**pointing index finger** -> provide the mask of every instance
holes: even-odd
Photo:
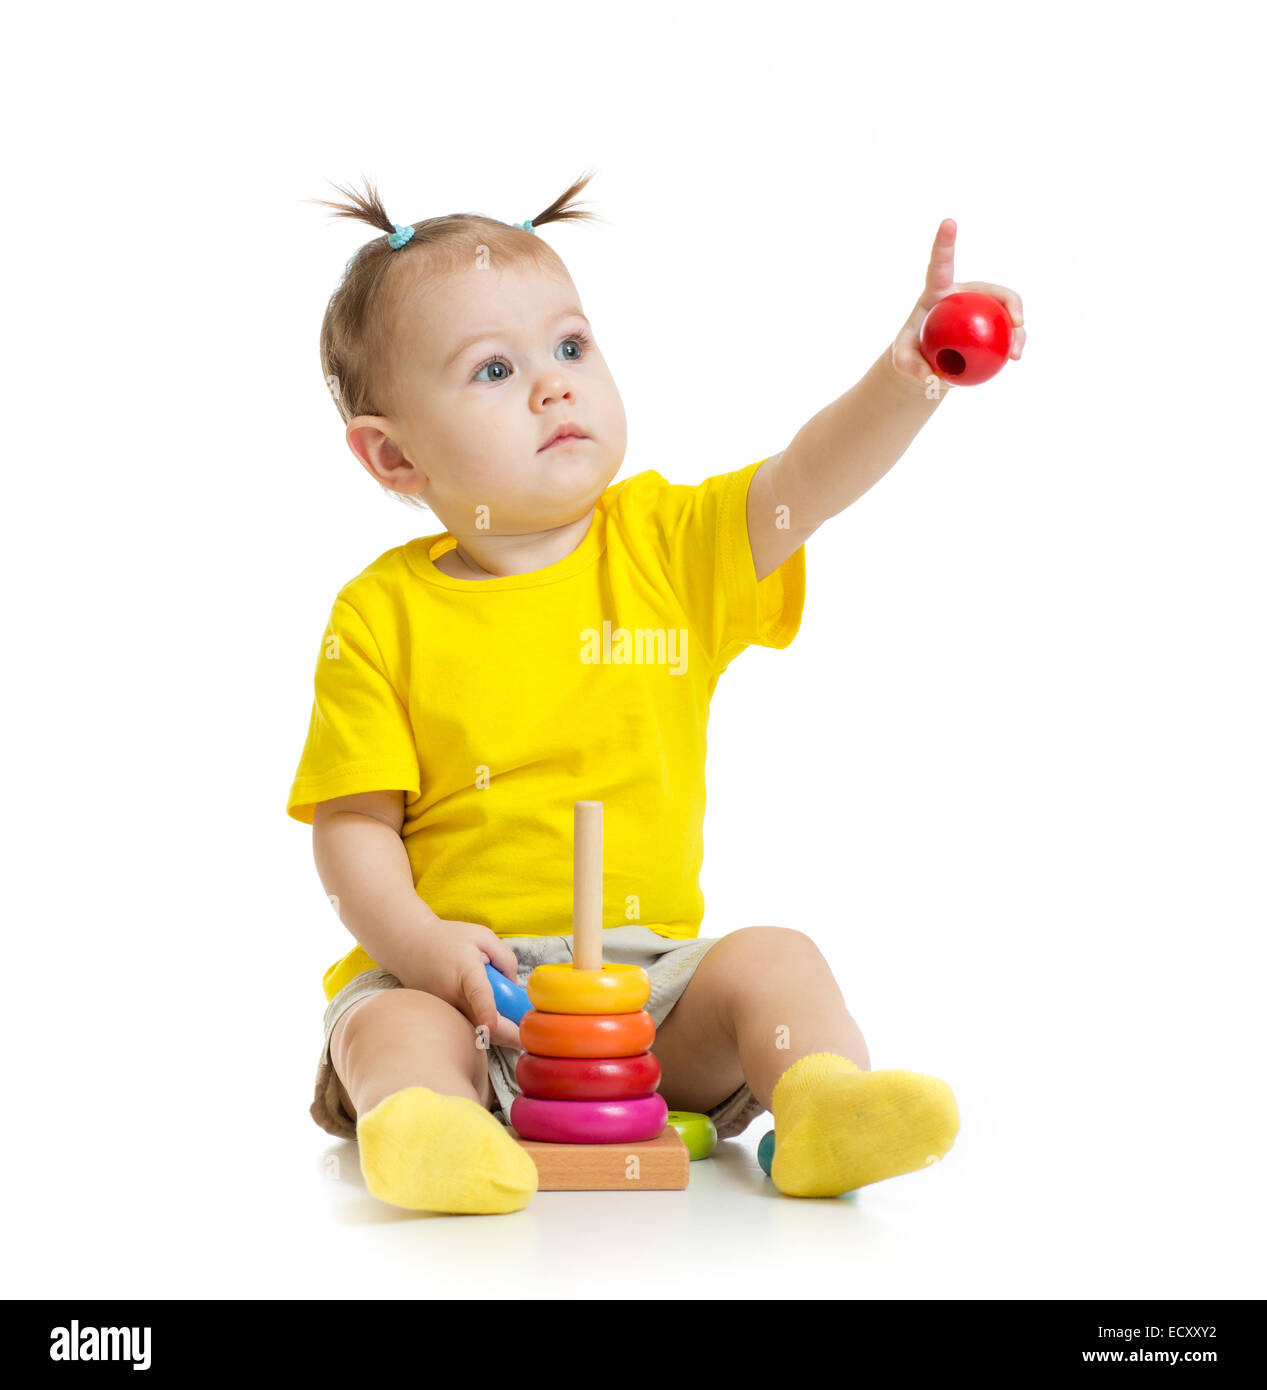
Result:
[[[934,241],[926,278],[926,290],[939,293],[947,291],[954,284],[954,246],[957,230],[955,219],[945,218],[940,224]]]

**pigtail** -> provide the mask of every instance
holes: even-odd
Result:
[[[335,189],[349,199],[349,203],[338,203],[317,199],[307,199],[306,201],[334,209],[334,216],[348,218],[365,222],[381,231],[392,233],[395,225],[387,215],[380,196],[369,178],[363,175],[367,191],[363,194],[353,189],[343,187],[330,181]]]
[[[593,177],[595,171],[591,169],[588,173],[584,174],[575,182],[558,198],[543,211],[531,219],[533,230],[552,222],[571,220],[579,220],[604,221],[596,214],[570,205],[572,201]]]

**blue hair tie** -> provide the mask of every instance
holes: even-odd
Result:
[[[535,230],[530,219],[520,223],[511,225],[516,227],[520,227],[535,234]]]

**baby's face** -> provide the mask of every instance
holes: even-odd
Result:
[[[414,287],[397,312],[393,334],[399,355],[393,369],[393,389],[399,412],[390,418],[392,438],[408,463],[395,487],[419,495],[455,534],[527,535],[578,521],[593,505],[620,469],[626,446],[626,421],[622,401],[565,270],[553,274],[530,266],[461,270]],[[558,425],[576,425],[586,437],[545,447]]]

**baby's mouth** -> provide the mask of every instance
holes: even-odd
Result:
[[[559,446],[584,440],[588,438],[574,421],[569,420],[560,422],[550,440],[537,451],[542,452]]]

